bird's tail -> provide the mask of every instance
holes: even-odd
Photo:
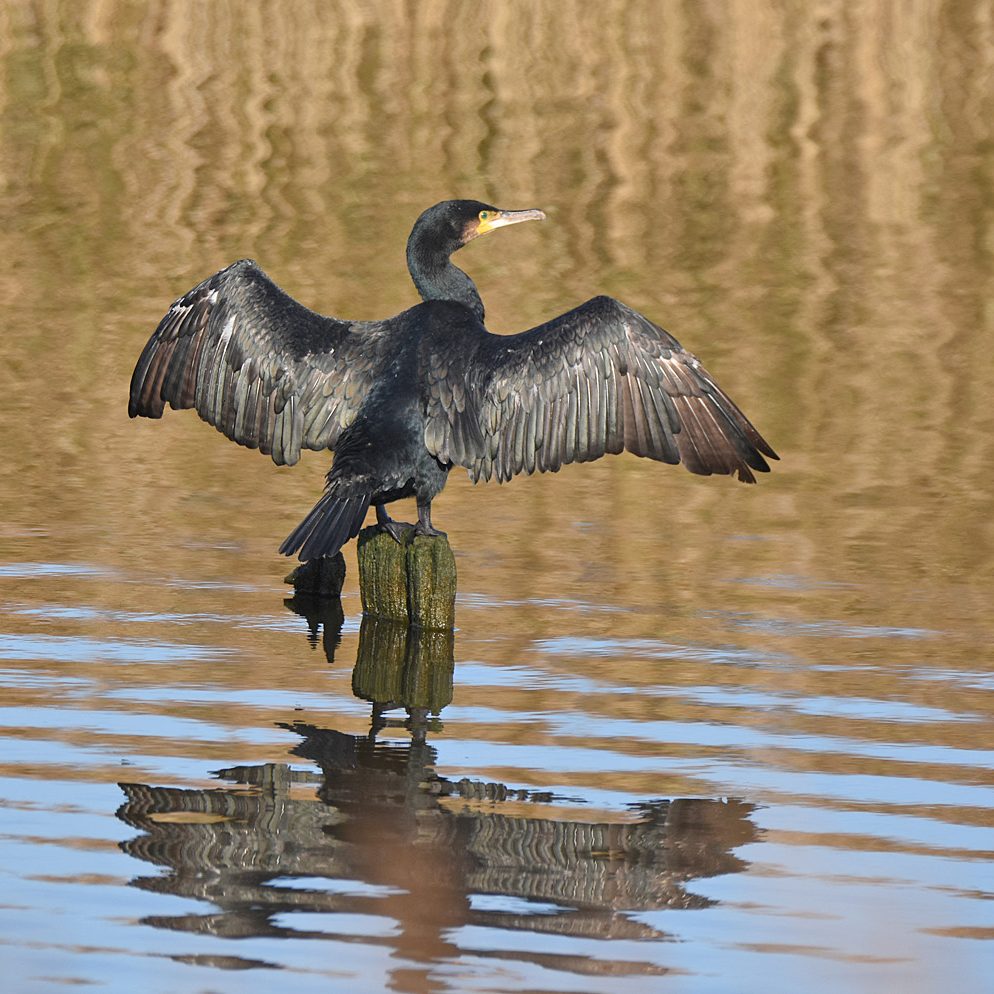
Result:
[[[280,546],[279,552],[290,557],[296,553],[302,562],[336,554],[348,541],[359,533],[368,509],[371,495],[365,494],[340,498],[331,492],[326,492],[302,521]]]

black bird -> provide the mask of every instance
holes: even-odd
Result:
[[[407,266],[423,302],[386,321],[352,321],[322,316],[304,307],[276,286],[252,260],[240,260],[204,281],[173,304],[142,351],[131,380],[129,416],[161,417],[166,403],[175,409],[191,408],[234,441],[270,455],[276,464],[296,464],[302,447],[335,452],[324,495],[279,549],[304,561],[333,554],[358,533],[371,504],[379,524],[399,540],[407,525],[389,518],[384,505],[413,495],[417,501],[419,534],[436,535],[429,512],[453,465],[466,467],[473,482],[547,470],[624,451],[674,464],[682,461],[693,474],[731,474],[750,484],[776,453],[696,359],[668,333],[612,297],[599,296],[542,325],[513,336],[498,336],[485,330],[483,304],[473,280],[450,262],[450,255],[476,237],[503,226],[546,217],[540,210],[506,211],[478,201],[456,200],[436,204],[418,217],[407,243]]]

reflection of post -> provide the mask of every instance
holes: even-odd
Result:
[[[405,535],[405,541],[400,543],[379,528],[369,526],[360,533],[357,545],[360,588],[364,614],[418,626],[425,629],[446,630],[453,628],[456,585],[456,572],[454,556],[446,539],[441,536],[433,537]]]
[[[352,683],[354,695],[380,706],[403,706],[411,710],[420,709],[437,715],[453,699],[454,637],[452,631],[427,630],[367,615],[362,622],[356,663]]]

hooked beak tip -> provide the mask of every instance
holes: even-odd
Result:
[[[502,212],[501,218],[506,219],[507,223],[515,223],[520,221],[535,220],[546,220],[546,215],[541,209],[529,209],[531,210],[513,211]]]
[[[465,231],[463,243],[498,228],[530,220],[542,220],[546,219],[545,213],[537,208],[528,210],[514,211],[500,210],[492,213],[486,218],[481,218],[476,224],[471,223]]]

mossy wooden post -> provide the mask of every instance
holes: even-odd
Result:
[[[357,543],[357,552],[361,601],[364,614],[408,623],[406,560],[406,549],[385,532],[375,527],[367,527],[360,532]]]
[[[346,572],[344,556],[339,552],[335,556],[316,559],[300,564],[286,576],[284,582],[293,585],[296,593],[321,597],[338,597],[341,592]]]
[[[444,537],[407,536],[403,545],[377,527],[369,527],[360,532],[358,540],[359,583],[364,613],[434,630],[451,630],[454,626],[454,610],[456,586],[455,560],[450,546]]]
[[[408,608],[410,622],[425,629],[441,631],[454,628],[454,609],[456,593],[456,568],[454,556],[447,539],[442,536],[430,537],[417,535],[406,549]]]

